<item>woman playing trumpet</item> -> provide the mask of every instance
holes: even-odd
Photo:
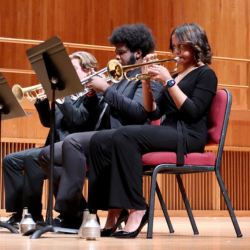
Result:
[[[207,137],[206,115],[217,89],[217,79],[213,70],[207,66],[211,61],[212,55],[205,31],[198,24],[192,23],[177,27],[172,33],[170,39],[170,47],[175,57],[179,57],[179,63],[182,67],[182,71],[178,74],[171,76],[167,69],[162,66],[148,66],[148,73],[153,74],[151,79],[161,81],[164,86],[156,102],[152,95],[149,79],[143,81],[143,103],[148,116],[152,120],[160,119],[164,114],[166,118],[162,121],[161,126],[129,126],[121,128],[114,132],[112,136],[112,147],[108,149],[103,146],[105,141],[109,139],[102,131],[91,138],[90,153],[89,192],[89,208],[109,210],[107,221],[105,227],[100,234],[123,238],[136,237],[148,220],[148,207],[143,196],[142,187],[142,155],[153,151],[168,151],[177,152],[177,160],[180,165],[184,163],[184,154],[192,152],[203,152]],[[129,215],[126,226],[121,232],[114,233],[121,219],[121,215],[125,209],[130,209]],[[109,185],[99,187],[104,172],[109,172],[110,179],[105,182]],[[143,59],[146,63],[150,58],[150,54]]]

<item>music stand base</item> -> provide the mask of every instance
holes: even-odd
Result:
[[[0,227],[5,228],[6,228],[12,232],[13,233],[19,233],[19,231],[14,227],[12,225],[8,223],[2,222],[0,220]]]
[[[76,234],[78,233],[78,229],[64,228],[60,227],[56,227],[49,225],[46,226],[41,228],[33,229],[30,230],[24,233],[23,236],[29,236],[31,235],[30,239],[36,239],[40,237],[43,234],[47,232],[51,232],[58,233],[56,232],[63,233]]]

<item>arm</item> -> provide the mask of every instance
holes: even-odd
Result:
[[[156,101],[156,107],[155,111],[149,112],[148,115],[151,120],[159,119],[164,113],[169,114],[174,113],[176,109],[179,110],[179,115],[187,121],[193,122],[199,120],[204,114],[208,109],[214,96],[216,92],[217,86],[217,79],[215,73],[211,69],[204,65],[197,76],[192,83],[186,82],[182,85],[178,86],[178,90],[171,91],[174,86],[170,88],[164,87],[163,90]],[[180,97],[178,100],[181,102],[176,103],[176,99],[174,95],[180,92]],[[178,107],[178,104],[182,106]]]
[[[148,72],[154,75],[152,78],[154,80],[161,81],[165,86],[165,84],[168,80],[172,79],[172,77],[169,72],[165,67],[156,65],[157,66],[149,67],[149,68]],[[187,97],[182,91],[176,83],[175,85],[169,88],[168,90],[172,97],[172,98],[175,103],[177,108],[180,109]]]
[[[143,92],[143,105],[146,111],[148,112],[152,112],[156,110],[156,105],[154,97],[152,91],[151,84],[149,79],[144,79],[146,80],[142,80]]]
[[[41,124],[45,127],[50,127],[50,108],[48,99],[47,98],[42,101],[38,99],[35,103],[34,105],[38,112]]]
[[[130,85],[126,88],[131,88],[131,94],[132,92],[134,96],[128,97],[123,94],[119,93],[116,89],[111,86],[104,91],[104,101],[109,104],[112,108],[114,110],[118,113],[120,118],[122,117],[124,120],[125,124],[136,123],[140,123],[145,120],[147,116],[142,104],[142,86],[140,82],[135,82],[137,83],[129,83]]]
[[[98,105],[100,100],[103,96],[103,94],[99,92],[95,92],[94,94],[87,94],[83,99],[83,103],[84,107],[88,110],[89,113],[93,111],[91,110],[95,110],[93,109]]]
[[[197,84],[196,84],[191,96],[186,98],[186,99],[180,109],[181,114],[184,119],[188,121],[193,122],[197,121],[202,118],[204,114],[209,108],[211,104],[213,98],[216,93],[217,85],[217,78],[213,70],[209,68],[207,70],[203,69],[200,73],[197,79]]]
[[[111,86],[105,91],[104,96],[104,101],[108,103],[111,107],[119,113],[119,117],[123,119],[123,123],[126,124],[142,123],[146,119],[147,115],[145,110],[143,106],[143,100],[142,96],[143,94],[143,90],[141,81],[136,82],[135,81],[128,83],[125,91],[121,95],[121,93]],[[151,92],[154,97],[157,98],[162,88],[162,84],[159,82],[151,82]]]
[[[71,126],[78,127],[82,127],[86,122],[89,116],[89,112],[84,105],[83,99],[85,98],[84,96],[79,98],[74,102],[69,98],[71,97],[66,97],[64,103],[61,104],[57,103],[57,105],[64,117]]]

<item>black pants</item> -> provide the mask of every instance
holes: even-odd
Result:
[[[142,177],[143,173],[142,159],[142,155],[149,152],[164,151],[169,151],[176,152],[177,146],[177,131],[174,127],[145,125],[144,126],[134,125],[120,128],[114,131],[102,131],[94,135],[91,139],[90,145],[89,180],[89,196],[88,200],[89,208],[106,210],[110,208],[122,208],[142,210],[146,209],[147,205],[143,196],[143,181]],[[190,149],[191,151],[201,150],[204,146],[195,138],[190,138],[191,145]]]
[[[22,214],[23,207],[27,207],[33,218],[40,216],[42,208],[41,200],[43,184],[44,176],[43,170],[41,168],[38,161],[38,156],[42,149],[43,148],[36,148],[10,154],[4,157],[2,162],[4,177],[5,188],[5,192],[6,212],[16,212]]]
[[[61,213],[63,212],[77,216],[78,212],[84,210],[86,207],[86,201],[82,195],[82,191],[86,176],[87,161],[89,153],[89,143],[92,136],[97,131],[90,131],[92,132],[77,133],[67,136],[63,142],[55,143],[54,154],[54,171],[53,186],[57,193],[56,197],[55,210]],[[50,147],[48,146],[43,149],[40,154],[39,159],[40,164],[44,172],[48,176],[50,176],[50,167],[49,163],[50,157]]]

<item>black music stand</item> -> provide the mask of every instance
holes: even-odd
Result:
[[[12,119],[20,117],[27,116],[27,115],[20,105],[16,98],[13,94],[6,80],[0,71],[0,157],[1,163],[2,161],[1,132],[1,124],[2,120],[5,120]],[[0,220],[0,227],[6,228],[8,229],[13,233],[19,233],[18,230],[8,223],[2,222]],[[1,179],[2,191],[3,189],[3,175],[2,173]],[[2,197],[1,203],[3,203],[3,199]]]
[[[48,221],[48,225],[39,229],[30,230],[23,235],[26,236],[31,235],[30,239],[36,239],[46,232],[56,232],[77,233],[78,230],[65,228],[53,227],[53,216],[52,212],[53,200],[53,186],[54,164],[54,144],[55,122],[55,99],[62,98],[83,91],[83,87],[67,53],[65,48],[59,37],[56,36],[26,51],[27,55],[38,78],[43,87],[48,98],[51,102],[50,135],[50,176],[49,180]]]

